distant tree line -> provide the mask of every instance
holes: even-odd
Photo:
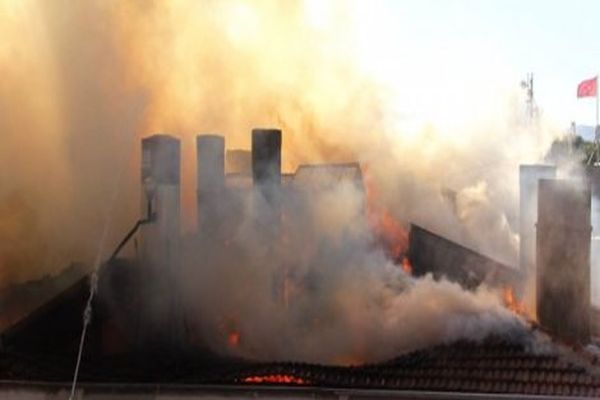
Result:
[[[583,164],[587,163],[594,150],[594,145],[593,141],[588,141],[580,136],[567,135],[555,140],[552,144],[545,158],[547,162],[559,164],[570,160],[577,159]]]

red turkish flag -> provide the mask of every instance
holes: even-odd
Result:
[[[596,77],[583,81],[578,85],[577,90],[577,98],[586,97],[592,97],[597,95],[597,75]]]

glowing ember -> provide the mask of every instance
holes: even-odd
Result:
[[[370,224],[376,236],[383,244],[392,260],[399,261],[406,250],[408,246],[408,233],[398,221],[394,218],[390,212],[382,207],[381,203],[378,199],[377,191],[373,182],[369,175],[367,166],[362,166],[365,189],[367,215]]]
[[[409,259],[405,256],[402,260],[401,267],[402,265],[402,268],[406,274],[412,275],[413,269]]]
[[[505,287],[502,292],[503,299],[504,303],[507,308],[515,313],[523,316],[527,316],[528,314],[526,307],[523,301],[519,300],[515,295],[514,291],[512,287]]]
[[[239,345],[240,339],[240,333],[236,331],[235,331],[228,333],[228,343],[230,347],[236,347]]]
[[[265,384],[263,383],[272,384],[283,384],[304,385],[308,382],[301,378],[290,375],[283,375],[273,374],[275,375],[252,376],[244,378],[242,382],[246,383]]]

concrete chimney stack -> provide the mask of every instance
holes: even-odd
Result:
[[[261,189],[268,187],[273,187],[278,188],[281,184],[281,153],[282,135],[281,130],[275,129],[252,129],[252,165],[254,185],[263,187]]]
[[[160,262],[165,267],[169,267],[169,261],[166,257],[174,252],[180,236],[180,145],[179,140],[171,136],[159,134],[142,139],[142,196],[142,203],[141,207],[142,215],[146,216],[150,212],[156,217],[155,223],[142,226],[142,235],[144,242],[144,256],[150,256],[152,263]],[[160,253],[160,257],[155,254],[156,250]]]
[[[534,310],[536,306],[535,290],[536,276],[536,230],[535,225],[537,218],[538,190],[538,183],[540,179],[553,179],[556,175],[556,167],[551,165],[521,165],[519,170],[520,174],[519,178],[520,182],[520,202],[519,225],[520,240],[519,257],[519,269],[525,278],[523,286],[517,289],[523,292],[523,299],[528,309]]]
[[[600,276],[597,271],[600,271],[600,185],[600,166],[587,166],[586,171],[587,179],[590,181],[592,197],[591,202],[591,216],[592,232],[591,255],[591,266],[592,264],[591,280],[592,294],[591,292],[592,303],[596,305],[600,305]]]
[[[590,333],[590,248],[591,232],[590,219],[591,199],[589,183],[582,180],[552,180],[543,179],[539,181],[538,196],[537,247],[537,317],[541,325],[555,335],[566,340],[581,343],[589,343]]]
[[[530,276],[534,274],[536,262],[535,258],[536,246],[536,233],[535,224],[537,216],[538,192],[538,183],[540,179],[554,179],[556,176],[556,167],[549,165],[520,165],[520,203],[519,226],[520,238],[519,267],[522,272]]]
[[[219,226],[222,219],[222,214],[219,210],[219,203],[223,200],[225,183],[224,163],[225,145],[225,140],[223,136],[206,134],[207,135],[198,135],[196,139],[197,155],[197,197],[198,229],[201,234],[212,234]]]
[[[281,153],[282,135],[281,130],[275,129],[254,129],[252,132],[252,173],[255,193],[262,197],[266,206],[263,210],[261,226],[259,228],[262,234],[266,235],[268,242],[274,238],[278,237],[279,233],[281,214]]]
[[[140,342],[147,346],[157,347],[172,346],[180,339],[182,319],[179,315],[177,276],[179,268],[180,240],[180,144],[179,140],[168,135],[159,134],[142,139],[141,198],[141,211],[143,217],[150,218],[153,222],[143,225],[140,229],[140,260],[147,272],[144,276],[144,303],[141,317],[142,325]]]

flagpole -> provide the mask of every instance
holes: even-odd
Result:
[[[599,122],[599,101],[598,74],[595,78],[596,106],[596,123],[594,129],[594,140],[595,144],[593,154],[595,154],[597,157],[593,165],[600,161],[600,139],[599,135],[600,131]]]

